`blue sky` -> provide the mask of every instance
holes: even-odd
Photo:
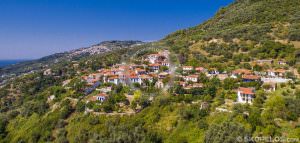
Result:
[[[146,41],[159,40],[168,34],[177,30],[197,25],[213,16],[219,8],[223,7],[231,3],[234,0],[0,0],[0,59],[28,59],[39,58],[51,54],[87,46],[98,43],[105,40],[141,40]]]

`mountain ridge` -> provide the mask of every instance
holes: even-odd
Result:
[[[14,76],[15,75],[19,75],[23,73],[26,73],[42,69],[51,65],[57,63],[61,61],[71,61],[80,58],[92,55],[101,54],[122,49],[130,48],[132,47],[141,45],[147,43],[142,41],[134,40],[112,40],[108,41],[103,41],[97,44],[92,45],[88,47],[80,48],[68,51],[57,53],[52,54],[35,60],[31,60],[11,65],[10,65],[0,68],[0,80],[4,80],[4,76],[6,78],[10,77],[10,75]]]

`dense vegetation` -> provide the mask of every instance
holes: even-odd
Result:
[[[198,76],[204,88],[195,88],[191,90],[187,90],[176,84],[167,91],[156,89],[152,83],[146,88],[138,86],[131,87],[119,85],[112,86],[111,97],[100,105],[96,102],[86,104],[84,90],[87,84],[81,80],[81,76],[94,72],[101,68],[107,68],[122,62],[130,62],[141,64],[142,55],[151,53],[158,48],[167,47],[171,52],[170,58],[175,65],[203,66],[209,70],[217,70],[225,73],[239,68],[252,69],[256,71],[261,71],[271,68],[299,68],[300,52],[293,44],[276,41],[281,39],[300,40],[300,12],[300,0],[236,0],[233,4],[221,9],[213,18],[198,26],[173,33],[158,43],[150,43],[126,49],[120,49],[102,54],[86,56],[79,56],[72,59],[65,59],[64,54],[55,55],[41,59],[39,63],[27,63],[34,68],[38,67],[34,73],[25,74],[8,81],[0,90],[0,143],[13,142],[56,142],[60,143],[77,142],[126,143],[163,143],[227,143],[238,142],[241,137],[275,137],[300,138],[300,85],[294,74],[290,73],[285,76],[291,78],[293,82],[278,85],[276,92],[266,92],[261,82],[254,81],[243,83],[241,77],[235,78],[228,77],[222,81],[215,77],[208,78],[203,74]],[[257,91],[252,105],[244,104],[233,104],[237,97],[235,89],[241,86],[246,87],[254,87]],[[249,63],[261,59],[272,59],[276,61],[285,60],[288,65],[280,65],[276,64],[263,66],[259,65],[254,66]],[[135,109],[140,105],[140,109],[129,115],[117,114],[121,109],[119,103],[129,105]],[[40,69],[47,69],[52,68],[52,74],[47,76]],[[132,94],[134,98],[131,103],[126,99],[125,94]],[[96,113],[86,113],[86,108],[94,109]],[[42,65],[48,61],[52,61],[46,68]],[[70,82],[66,85],[62,85],[68,78]],[[175,71],[182,74],[182,68]],[[228,109],[224,111],[217,110],[220,108]],[[57,58],[61,62],[54,62]],[[243,140],[239,142],[252,142]],[[18,66],[12,69],[20,69]],[[204,103],[208,107],[203,107]]]
[[[299,40],[300,35],[299,30],[299,21],[300,15],[299,11],[300,7],[300,3],[299,0],[237,0],[232,4],[219,10],[213,18],[198,26],[184,30],[178,31],[166,37],[166,40],[170,40],[176,42],[176,43],[182,41],[188,42],[202,40],[208,40],[214,38],[222,38],[226,41],[230,41],[235,38],[244,39],[242,40],[261,41],[274,38],[267,33],[271,33],[273,28],[275,28],[280,25],[288,26],[287,31],[281,32],[282,33],[288,33],[281,37],[287,38],[291,40]]]

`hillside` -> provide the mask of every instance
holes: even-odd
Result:
[[[220,38],[226,41],[231,41],[235,38],[243,40],[249,40],[258,42],[262,41],[276,38],[293,41],[300,41],[300,1],[298,0],[236,0],[235,2],[219,10],[214,17],[205,22],[204,23],[194,27],[178,31],[169,35],[164,39],[167,41],[172,41],[176,43],[183,42],[190,42],[202,40],[220,39]],[[272,36],[268,33],[273,33],[274,36]]]
[[[0,75],[16,73],[21,75],[15,76],[0,86],[0,143],[40,142],[75,143],[90,143],[94,142],[107,143],[221,143],[284,142],[300,142],[300,49],[294,44],[300,41],[300,0],[236,0],[235,2],[218,11],[216,15],[207,21],[195,27],[178,31],[157,42],[145,43],[138,41],[107,41],[96,45],[67,52],[51,55],[35,61],[14,65],[0,70]]]
[[[0,81],[7,79],[16,75],[24,74],[25,73],[34,72],[42,69],[46,69],[46,68],[56,64],[57,63],[61,63],[65,62],[76,61],[82,58],[94,55],[103,54],[109,52],[115,51],[141,45],[145,43],[141,41],[104,41],[100,43],[89,47],[88,47],[77,49],[71,51],[67,51],[62,53],[58,53],[51,55],[35,60],[23,62],[16,64],[0,68]]]

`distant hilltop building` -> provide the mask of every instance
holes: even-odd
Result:
[[[50,69],[48,69],[44,71],[43,74],[43,75],[47,76],[45,75],[51,75],[52,74],[52,70]]]

